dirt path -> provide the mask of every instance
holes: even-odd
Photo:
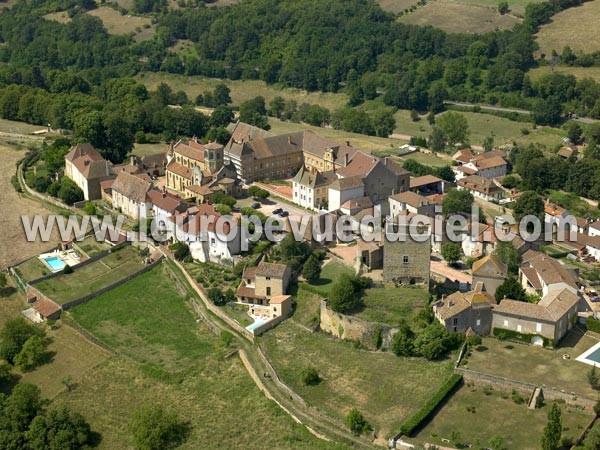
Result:
[[[35,201],[26,198],[15,191],[10,182],[11,178],[15,173],[17,161],[23,157],[25,151],[19,151],[0,143],[0,270],[11,264],[35,255],[57,244],[58,240],[57,234],[53,234],[51,242],[27,242],[21,220],[23,214],[29,215],[40,214],[46,216],[51,212]]]

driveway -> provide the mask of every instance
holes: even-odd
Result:
[[[431,272],[441,275],[447,278],[452,281],[457,281],[461,283],[471,283],[472,279],[472,276],[448,266],[446,262],[440,261],[431,260],[430,264],[430,268]]]

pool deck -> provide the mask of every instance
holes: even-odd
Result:
[[[600,360],[598,361],[594,361],[593,359],[589,359],[588,357],[593,354],[598,353],[600,353],[600,341],[593,346],[577,357],[576,360],[577,361],[590,365],[597,367],[600,367]]]

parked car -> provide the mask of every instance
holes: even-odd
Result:
[[[257,202],[255,203],[254,203],[250,206],[254,209],[259,209],[261,206],[261,204]]]
[[[276,208],[278,209],[274,209],[272,212],[272,214],[279,214],[283,212],[283,209],[281,208]]]
[[[281,217],[285,217],[289,216],[289,212],[285,211],[281,211],[278,215]]]

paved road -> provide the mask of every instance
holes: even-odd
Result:
[[[503,112],[509,112],[507,113],[513,112],[521,114],[525,114],[529,115],[533,112],[526,110],[514,108],[506,108],[487,105],[463,102],[444,101],[444,104],[457,106],[462,107],[478,107],[482,109]]]

